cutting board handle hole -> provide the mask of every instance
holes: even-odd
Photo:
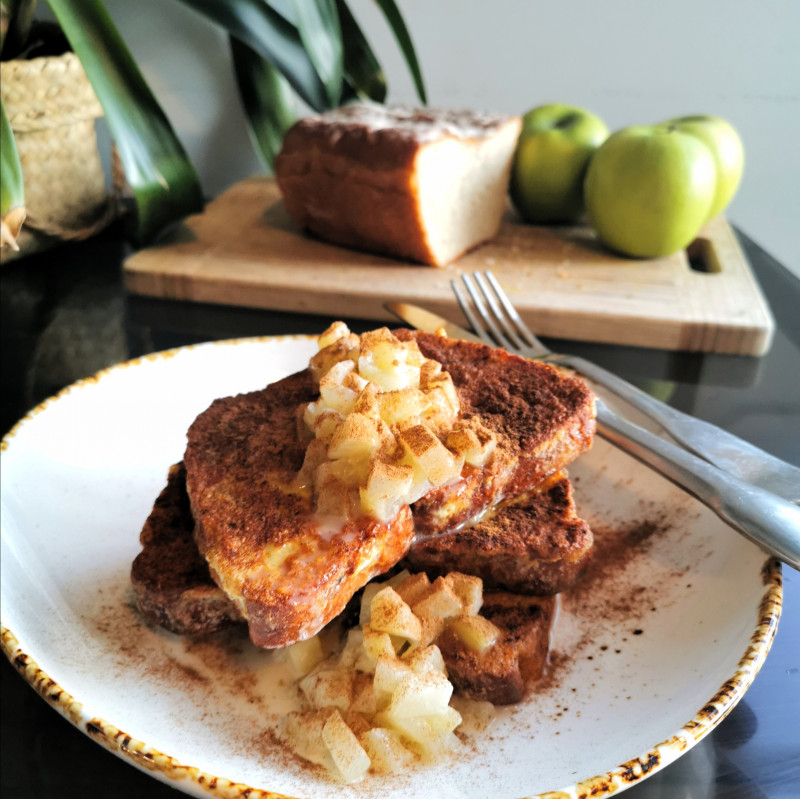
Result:
[[[694,271],[704,273],[720,273],[722,270],[720,262],[711,240],[703,237],[699,237],[690,243],[686,250],[689,266]]]

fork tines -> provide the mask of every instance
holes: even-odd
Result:
[[[500,346],[512,352],[523,352],[529,356],[531,349],[544,353],[548,351],[527,326],[492,273],[488,270],[482,273],[476,271],[471,275],[462,274],[461,279],[464,288],[455,280],[451,280],[451,285],[463,312],[478,336],[485,342],[493,346]]]

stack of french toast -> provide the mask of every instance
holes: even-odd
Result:
[[[447,630],[437,640],[456,687],[471,696],[499,703],[518,702],[544,663],[555,595],[573,585],[584,570],[594,544],[590,528],[577,514],[566,467],[591,445],[595,428],[594,396],[583,380],[547,364],[526,360],[487,346],[414,331],[381,329],[357,336],[339,322],[320,336],[320,349],[306,368],[260,390],[216,400],[189,427],[184,459],[170,468],[168,479],[140,533],[141,549],[130,572],[138,607],[147,622],[179,634],[201,637],[231,624],[246,624],[254,645],[277,649],[310,638],[339,616],[369,581],[403,567],[435,578],[456,572],[481,578],[484,588],[482,613],[503,632],[498,645],[478,654]]]

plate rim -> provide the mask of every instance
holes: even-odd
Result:
[[[672,735],[636,757],[599,774],[570,785],[529,796],[528,799],[557,799],[590,795],[599,799],[624,790],[667,766],[702,740],[732,711],[749,688],[766,659],[776,635],[782,611],[782,564],[766,554],[760,573],[765,588],[759,606],[756,626],[734,672],[702,706]],[[25,651],[13,630],[4,623],[0,623],[0,648],[24,680],[56,710],[93,741],[104,746],[124,760],[184,792],[188,786],[180,783],[187,780],[210,795],[230,799],[233,795],[252,799],[298,799],[269,789],[255,787],[206,772],[197,767],[183,763],[137,739],[102,718],[88,716],[78,698],[70,694],[39,666],[33,654]],[[311,333],[255,336],[198,342],[143,355],[104,368],[63,388],[31,409],[4,435],[0,444],[0,453],[6,453],[20,430],[55,403],[81,389],[94,385],[107,376],[129,368],[170,359],[184,352],[210,347],[289,341],[307,341],[317,337]]]

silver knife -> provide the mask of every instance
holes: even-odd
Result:
[[[688,449],[719,468],[736,476],[745,482],[759,487],[796,504],[800,503],[800,469],[779,459],[730,433],[709,423],[686,414],[658,400],[602,367],[576,356],[552,353],[539,359],[572,369],[621,398],[655,421],[674,439]],[[469,331],[424,309],[405,303],[387,303],[386,308],[417,329],[432,333],[441,328],[452,337],[481,342],[479,338]]]
[[[746,537],[783,562],[800,571],[800,507],[756,486],[750,484],[654,434],[616,415],[598,399],[597,408],[598,432],[614,444],[654,469],[708,506],[724,521]],[[450,337],[483,343],[473,333],[429,312],[404,303],[396,304],[390,303],[385,306],[413,327],[431,333],[444,333]]]

